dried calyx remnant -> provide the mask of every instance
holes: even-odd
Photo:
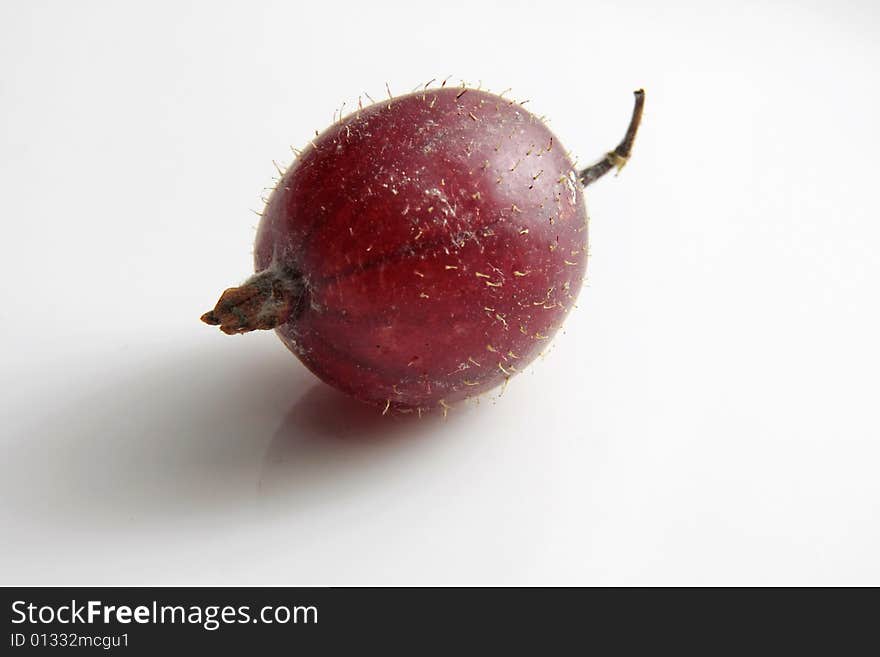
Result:
[[[218,326],[225,334],[239,334],[261,329],[273,329],[295,319],[306,303],[307,287],[300,273],[281,267],[272,267],[255,274],[240,286],[225,290],[214,309],[202,315],[201,320],[208,324]],[[640,89],[634,92],[635,99],[633,112],[625,136],[615,149],[609,152],[594,164],[577,172],[578,179],[585,188],[615,168],[619,171],[627,162],[631,154],[634,141],[642,118],[645,96],[644,90]]]
[[[242,286],[225,289],[214,309],[202,315],[201,320],[208,324],[218,326],[225,334],[237,334],[259,329],[272,329],[295,318],[305,300],[305,285],[299,273],[280,267],[273,267],[258,273],[247,280]]]

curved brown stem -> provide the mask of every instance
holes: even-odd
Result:
[[[594,164],[578,172],[578,176],[583,186],[587,187],[614,168],[622,169],[630,157],[634,141],[641,121],[644,105],[645,93],[642,88],[634,92],[635,99],[633,113],[626,133],[623,139],[614,150],[607,153],[604,157]]]
[[[272,329],[285,323],[296,316],[303,302],[305,293],[305,285],[300,275],[294,272],[276,268],[270,268],[256,274],[240,286],[225,290],[213,309],[200,317],[206,324],[219,326],[221,331],[227,334],[238,334],[260,329]]]

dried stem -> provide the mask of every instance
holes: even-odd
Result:
[[[642,118],[645,95],[644,90],[640,89],[634,92],[635,99],[633,113],[625,136],[615,149],[607,153],[604,157],[594,164],[581,170],[577,175],[585,188],[606,174],[613,168],[622,169],[630,157],[634,141]]]

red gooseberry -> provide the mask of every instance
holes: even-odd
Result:
[[[641,117],[645,92],[635,91],[635,108],[624,140],[595,164],[577,172],[566,151],[543,122],[520,105],[500,96],[474,89],[449,87],[421,91],[374,104],[339,120],[310,143],[279,180],[262,215],[255,244],[255,275],[238,287],[227,289],[203,321],[231,334],[274,328],[285,345],[319,378],[361,400],[404,413],[442,407],[494,388],[522,369],[546,347],[576,299],[587,268],[588,225],[582,188],[628,160]]]

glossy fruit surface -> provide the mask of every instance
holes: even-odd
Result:
[[[255,276],[247,285],[227,291],[215,309],[202,318],[230,333],[273,327],[290,350],[322,380],[362,400],[400,411],[445,406],[498,386],[533,360],[548,344],[578,295],[587,263],[587,216],[579,177],[564,148],[544,124],[516,102],[474,89],[442,88],[382,101],[348,116],[316,138],[281,177],[262,216],[255,245]]]

